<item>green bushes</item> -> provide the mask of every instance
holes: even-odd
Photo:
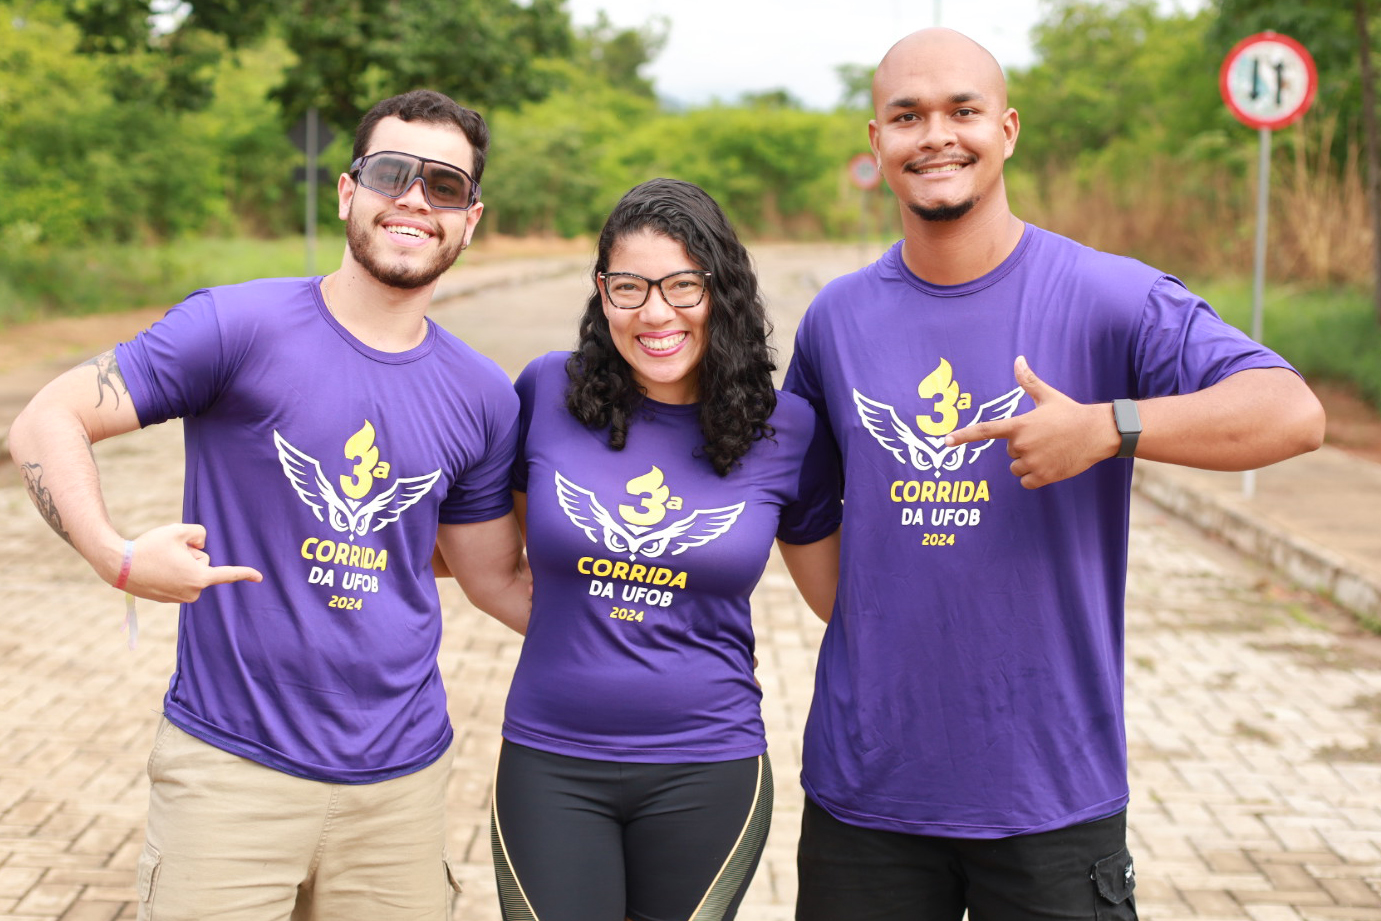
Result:
[[[152,95],[146,60],[137,56],[114,61],[77,54],[78,32],[48,4],[0,4],[0,152],[0,176],[7,193],[0,197],[0,237],[12,243],[17,236],[31,245],[60,247],[172,238],[210,231],[235,232],[244,213],[263,214],[290,194],[295,154],[266,92],[285,55],[269,43],[236,59],[223,58],[215,72],[213,104],[195,113],[170,110]]]
[[[1369,292],[1349,287],[1310,289],[1295,284],[1267,283],[1262,312],[1263,342],[1293,364],[1307,379],[1349,384],[1373,406],[1381,410],[1381,341]],[[1219,280],[1191,286],[1214,306],[1225,319],[1244,330],[1250,330],[1252,318],[1252,294],[1250,280]]]
[[[681,113],[661,111],[653,100],[603,87],[557,94],[513,112],[496,112],[491,118],[494,140],[483,186],[489,225],[505,234],[556,234],[564,236],[597,232],[609,210],[626,190],[650,177],[667,176],[698,183],[714,196],[743,232],[775,236],[824,237],[850,232],[857,224],[856,204],[839,190],[848,156],[867,149],[866,118],[860,113],[820,113],[773,106],[736,107],[717,105]]]

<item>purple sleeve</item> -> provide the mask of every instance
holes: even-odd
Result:
[[[821,417],[811,411],[813,426],[811,437],[802,461],[796,500],[783,508],[776,537],[787,543],[806,544],[823,539],[839,528],[842,518],[842,483],[838,451],[828,428]]]
[[[467,467],[441,506],[439,520],[446,524],[476,523],[500,518],[514,508],[509,480],[516,452],[518,424],[518,401],[510,385],[498,389],[486,402],[485,441],[483,453],[476,462]]]
[[[533,406],[537,384],[539,359],[528,364],[521,373],[515,383],[515,387],[520,403],[514,462],[511,469],[510,484],[511,490],[524,493],[528,492],[528,469],[526,455],[526,443],[533,413]]]
[[[1190,393],[1206,388],[1241,370],[1278,367],[1294,370],[1285,360],[1221,319],[1205,301],[1185,288],[1181,282],[1170,276],[1162,276],[1152,287],[1147,297],[1137,341],[1138,397],[1145,398]]]
[[[214,401],[224,383],[226,362],[221,334],[211,293],[203,290],[194,293],[173,308],[161,319],[131,340],[116,347],[115,356],[143,427],[175,418],[195,415]]]

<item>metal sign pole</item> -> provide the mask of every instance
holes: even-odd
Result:
[[[1310,107],[1317,88],[1317,71],[1310,53],[1293,38],[1267,30],[1237,42],[1224,60],[1219,73],[1220,92],[1229,109],[1239,121],[1258,130],[1259,142],[1257,207],[1251,336],[1258,342],[1263,341],[1264,282],[1268,220],[1269,177],[1272,130],[1290,125]],[[1244,471],[1242,490],[1248,500],[1255,492],[1255,471]]]
[[[1259,147],[1256,228],[1254,263],[1252,337],[1259,342],[1263,341],[1263,300],[1268,220],[1268,209],[1270,158],[1272,142],[1272,130],[1264,127],[1259,129]]]
[[[867,244],[866,192],[858,189],[859,215],[859,233],[858,238],[860,247],[860,251],[865,251]]]
[[[869,261],[870,251],[868,237],[868,232],[872,222],[870,218],[870,192],[878,187],[882,180],[878,162],[871,153],[859,153],[850,158],[847,167],[848,176],[855,188],[859,190],[860,220],[860,243],[861,257],[865,265]],[[879,221],[879,233],[883,229]]]
[[[1268,207],[1269,189],[1270,157],[1272,142],[1272,130],[1263,126],[1258,129],[1259,145],[1256,228],[1253,285],[1253,302],[1251,332],[1252,338],[1258,342],[1264,341],[1264,282],[1269,211]],[[1248,470],[1243,473],[1242,489],[1244,497],[1250,500],[1255,494],[1256,470]]]

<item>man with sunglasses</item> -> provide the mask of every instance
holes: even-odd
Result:
[[[152,784],[146,846],[138,866],[141,919],[446,918],[451,889],[444,859],[444,800],[452,736],[439,669],[440,605],[430,560],[435,546],[475,604],[521,632],[526,627],[526,572],[507,481],[515,447],[517,397],[502,370],[425,317],[437,280],[468,244],[483,210],[478,191],[489,134],[480,115],[425,89],[389,99],[372,108],[359,125],[350,171],[338,179],[339,211],[349,241],[339,270],[323,278],[270,279],[195,292],[147,331],[54,380],[20,414],[10,434],[11,450],[40,512],[107,582],[142,598],[181,602],[177,659],[149,767]],[[183,418],[186,444],[185,519],[126,540],[108,519],[90,443],[175,417]]]

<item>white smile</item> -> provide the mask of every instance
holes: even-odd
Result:
[[[419,239],[429,239],[433,235],[419,228],[403,225],[388,225],[384,228],[390,233],[412,237]]]
[[[667,351],[679,346],[687,336],[683,332],[668,336],[655,338],[638,337],[639,344],[652,351]]]
[[[963,164],[950,164],[943,166],[924,168],[917,171],[921,174],[928,174],[953,171],[957,171],[963,168]]]

